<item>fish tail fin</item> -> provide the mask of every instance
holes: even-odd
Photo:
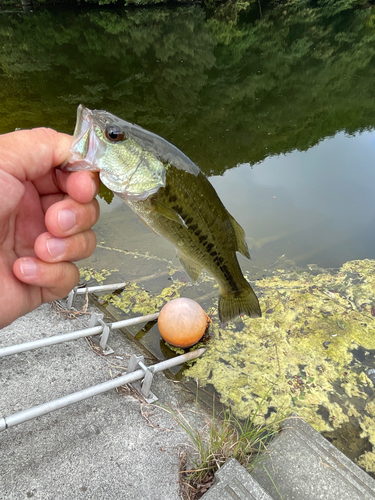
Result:
[[[219,298],[218,309],[220,321],[224,323],[242,314],[245,314],[250,317],[254,318],[261,317],[262,315],[258,299],[255,294],[250,285],[249,285],[238,292],[224,292],[222,289]]]

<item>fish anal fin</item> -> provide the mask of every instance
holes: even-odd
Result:
[[[188,257],[179,253],[178,252],[178,257],[180,261],[186,272],[192,281],[195,282],[198,278],[203,268],[201,265],[192,260]]]
[[[184,221],[180,215],[174,210],[163,203],[155,199],[154,198],[151,202],[153,210],[154,210],[164,217],[180,224],[186,227],[187,227]]]
[[[233,217],[228,213],[229,217],[230,220],[235,233],[237,246],[236,250],[249,259],[251,259],[247,245],[245,239],[245,234],[243,229]]]

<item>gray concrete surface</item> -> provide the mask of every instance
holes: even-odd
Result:
[[[215,474],[215,480],[213,486],[202,496],[202,500],[229,500],[233,499],[240,500],[273,500],[263,488],[252,477],[240,464],[236,459],[232,458],[225,463]]]
[[[295,415],[282,423],[282,430],[269,446],[269,456],[264,460],[258,463],[251,475],[273,499],[294,500],[375,500],[375,481],[366,473],[356,465],[327,440],[304,421]]]
[[[0,499],[107,499],[178,500],[179,496],[178,472],[180,447],[189,446],[189,440],[185,432],[166,411],[155,406],[145,405],[128,391],[118,392],[114,390],[0,432]],[[82,339],[0,359],[0,413],[2,417],[108,380],[117,374],[125,371],[130,354],[143,354],[119,332],[113,332],[109,343],[116,353],[107,357],[100,356]],[[45,305],[0,331],[0,347],[85,328],[89,322],[89,315],[70,320],[58,315],[49,305]],[[181,386],[167,379],[163,373],[157,373],[154,379],[152,390],[163,404],[181,408],[185,414],[192,415],[195,408],[194,396],[183,390]]]
[[[159,406],[149,405],[127,387],[117,391],[113,390],[0,432],[0,500],[15,500],[32,498],[36,500],[89,499],[126,500],[176,500],[180,499],[178,476],[180,450],[188,448],[192,450],[187,434],[173,419],[171,415]],[[302,420],[294,418],[284,422],[282,431],[270,446],[270,455],[258,464],[251,476],[234,461],[230,461],[217,473],[215,485],[203,497],[208,499],[241,498],[300,500],[375,500],[375,481]],[[84,339],[77,340],[28,352],[0,358],[0,416],[4,417],[105,381],[125,371],[131,354],[144,354],[120,332],[111,332],[109,344],[115,351],[111,356],[103,356]],[[45,305],[0,331],[0,348],[45,337],[81,329],[89,325],[90,314],[67,320],[49,305]],[[152,389],[163,405],[178,409],[193,422],[203,427],[203,408],[199,407],[197,421],[195,397],[179,384],[167,379],[163,373],[156,373]],[[146,359],[146,365],[155,362]],[[89,306],[89,313],[95,309]]]
[[[371,500],[375,499],[375,481],[367,474],[344,455],[328,441],[296,415],[283,422],[281,431],[269,446],[267,452],[258,461],[251,475],[234,459],[227,461],[223,467],[215,473],[215,480],[213,486],[203,495],[202,500],[251,500]]]

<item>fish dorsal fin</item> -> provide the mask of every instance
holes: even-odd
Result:
[[[177,212],[163,203],[155,199],[152,199],[151,202],[153,208],[158,214],[163,216],[186,227],[187,227],[184,220],[182,218]]]
[[[249,259],[251,259],[247,245],[245,239],[245,234],[243,229],[242,228],[232,216],[228,213],[229,217],[235,233],[237,246],[236,250]]]
[[[203,267],[199,264],[192,260],[186,256],[181,254],[182,253],[177,253],[178,257],[187,274],[189,275],[190,279],[194,282],[197,280],[200,274]]]

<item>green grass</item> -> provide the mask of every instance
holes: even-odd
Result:
[[[271,481],[280,499],[280,500],[284,500],[282,495],[281,494],[274,481],[272,477],[266,468],[266,467],[263,466],[263,468],[265,471],[267,475]]]
[[[234,458],[250,472],[262,459],[261,452],[267,451],[267,444],[278,431],[280,422],[285,418],[276,417],[270,424],[259,425],[254,423],[265,400],[266,395],[259,404],[253,415],[244,421],[240,420],[233,416],[230,410],[225,410],[217,416],[214,411],[211,419],[204,418],[204,423],[199,426],[197,422],[197,410],[195,415],[193,424],[178,410],[166,409],[180,426],[185,430],[193,445],[195,451],[190,455],[181,455],[180,474],[181,495],[186,500],[194,500],[200,498],[213,482],[214,473],[230,458]]]

